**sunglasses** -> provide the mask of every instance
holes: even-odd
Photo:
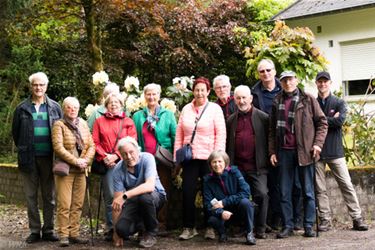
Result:
[[[259,73],[271,72],[272,69],[265,69],[263,70],[259,70]]]

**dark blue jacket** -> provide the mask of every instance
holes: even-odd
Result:
[[[272,113],[271,112],[272,106],[272,101],[270,104],[268,110],[264,102],[262,90],[262,84],[260,80],[252,87],[251,92],[253,96],[253,100],[252,102],[255,107],[268,114]],[[276,78],[275,79],[276,86],[279,90],[274,93],[275,96],[282,90],[280,81]]]
[[[322,160],[329,159],[335,159],[344,157],[343,141],[342,134],[342,127],[345,121],[347,109],[344,101],[331,94],[324,100],[324,105],[321,98],[319,96],[317,99],[322,110],[327,117],[328,125],[328,131],[322,151],[320,155]],[[334,116],[338,111],[340,114],[336,119]]]
[[[243,198],[250,198],[250,188],[248,184],[237,167],[233,166],[225,169],[222,175],[218,176],[212,172],[204,177],[203,188],[203,192],[204,206],[207,210],[210,215],[222,216],[221,215],[224,209],[220,209],[212,210],[211,200],[215,198],[219,201],[222,200],[224,208],[238,205]],[[228,194],[225,194],[224,190],[221,184],[221,180],[222,181]]]
[[[32,104],[30,97],[19,104],[16,109],[13,116],[12,133],[13,139],[18,150],[18,166],[21,172],[31,173],[34,169],[35,163],[34,132],[32,112]],[[49,120],[49,127],[52,132],[52,126],[54,122],[62,118],[62,111],[60,105],[46,96],[47,109]]]

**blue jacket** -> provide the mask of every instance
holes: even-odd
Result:
[[[260,80],[252,87],[251,92],[253,96],[253,100],[252,103],[255,107],[268,114],[272,113],[271,112],[272,107],[272,103],[273,102],[269,103],[268,108],[267,108],[263,98],[262,88],[262,84]],[[276,78],[275,77],[275,81],[277,89],[274,93],[275,96],[282,90],[280,81]]]
[[[12,132],[13,139],[18,150],[18,165],[19,169],[23,172],[29,173],[34,171],[35,160],[34,137],[34,130],[32,112],[32,105],[31,98],[28,98],[18,105],[13,115]],[[45,96],[47,105],[48,114],[50,131],[52,131],[52,126],[54,122],[62,118],[62,111],[58,103]]]
[[[324,101],[324,105],[321,98],[319,96],[317,99],[322,110],[327,117],[328,127],[328,131],[322,151],[320,155],[322,160],[331,159],[335,159],[344,157],[343,141],[342,134],[342,127],[345,121],[347,109],[344,101],[330,94]],[[333,116],[338,112],[341,114],[336,118]]]
[[[224,171],[222,175],[218,176],[212,172],[204,177],[203,188],[203,192],[204,206],[207,210],[209,215],[213,215],[220,216],[225,209],[219,208],[221,209],[212,210],[211,200],[215,198],[219,201],[222,200],[224,208],[238,205],[240,201],[244,198],[250,198],[250,187],[240,172],[237,167],[233,166],[232,167],[228,166]],[[223,183],[227,194],[225,192],[222,186],[221,182]]]

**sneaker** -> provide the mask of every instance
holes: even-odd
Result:
[[[250,245],[256,245],[256,240],[253,234],[253,232],[249,232],[249,234],[248,232],[246,236],[246,240],[245,244]]]
[[[293,235],[293,229],[291,228],[285,228],[279,233],[278,233],[276,237],[279,239],[282,239],[287,238],[292,235]]]
[[[27,236],[26,243],[31,244],[39,241],[40,239],[40,234],[38,233],[31,233],[28,237]]]
[[[59,246],[62,247],[68,247],[69,245],[69,241],[68,237],[61,237],[60,241],[59,242]]]
[[[209,239],[214,240],[215,238],[215,232],[213,228],[209,227],[208,227],[205,232],[205,236],[204,237],[205,239]]]
[[[184,228],[182,233],[179,235],[179,239],[182,240],[187,240],[192,238],[196,236],[197,234],[198,236],[198,233],[195,228]]]
[[[319,224],[318,226],[318,230],[322,232],[326,232],[330,230],[331,228],[331,222],[330,220],[322,219]]]
[[[139,246],[143,248],[149,248],[155,245],[157,241],[155,236],[151,235],[146,233],[142,238],[139,243]]]
[[[59,240],[57,236],[53,233],[46,233],[42,235],[42,240],[44,241],[48,241],[55,242]]]
[[[368,225],[364,222],[362,218],[357,218],[359,219],[354,219],[353,222],[353,228],[351,229],[358,231],[367,231],[368,229]]]
[[[69,237],[69,242],[72,244],[88,244],[89,242],[89,240],[78,237]]]

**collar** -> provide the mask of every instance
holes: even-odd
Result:
[[[125,112],[122,111],[118,114],[114,115],[111,113],[107,111],[108,112],[105,112],[104,116],[107,118],[113,119],[120,118],[124,118],[126,117]]]
[[[230,101],[234,99],[233,95],[229,95],[231,96],[227,97],[226,101],[224,104],[221,100],[221,99],[218,98],[217,100],[217,104],[221,105],[219,106],[224,106],[228,104]]]

